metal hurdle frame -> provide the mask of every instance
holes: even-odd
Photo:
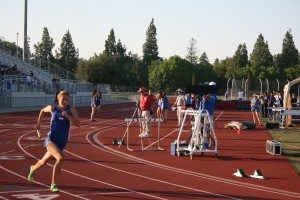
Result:
[[[181,135],[182,130],[187,115],[194,115],[195,117],[195,121],[193,125],[191,138],[187,148],[183,148],[184,151],[188,151],[190,155],[191,161],[193,158],[193,153],[201,153],[201,155],[204,155],[204,153],[215,153],[216,158],[218,158],[218,144],[216,135],[214,129],[213,125],[213,121],[211,120],[209,112],[205,109],[200,111],[191,110],[186,110],[181,111],[185,114],[182,125],[179,132],[177,140],[177,146],[179,146],[179,142]],[[207,135],[207,126],[209,123],[209,147],[203,150],[201,146],[198,150],[196,147],[198,145],[203,144],[204,136],[204,132],[205,130]],[[208,149],[211,145],[212,139],[214,142],[214,149]],[[177,149],[177,155],[179,156],[182,149],[178,148]],[[204,121],[202,125],[201,123],[201,117],[204,117]]]
[[[127,123],[127,131],[124,133],[127,134],[127,149],[131,151],[137,151],[139,150],[134,150],[130,148],[129,147],[129,127],[132,121],[133,122],[140,122],[138,123],[145,122],[158,122],[158,139],[157,144],[158,142],[158,149],[156,150],[163,151],[165,150],[160,147],[160,124],[162,121],[162,119],[158,118],[152,118],[148,119],[140,118],[125,118],[125,122]],[[146,148],[144,150],[143,139],[145,138],[141,138],[141,151],[143,151],[148,148]],[[152,147],[152,143],[153,144],[150,139],[148,137],[150,145],[148,146]]]

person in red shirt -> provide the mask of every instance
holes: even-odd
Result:
[[[138,91],[140,94],[140,101],[141,117],[145,119],[151,119],[151,116],[153,113],[153,108],[155,100],[155,98],[151,95],[148,94],[150,93],[147,93],[144,87],[140,87]],[[149,121],[144,121],[146,122],[142,122],[141,132],[139,136],[139,137],[144,138],[150,137],[151,122]],[[152,114],[151,113],[152,111]]]

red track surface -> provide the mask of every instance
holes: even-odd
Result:
[[[49,192],[53,161],[38,171],[34,182],[27,182],[29,167],[42,157],[45,152],[43,148],[43,139],[37,138],[36,133],[33,129],[37,119],[38,111],[1,114],[0,133],[0,199],[139,199],[259,199],[263,200],[276,199],[300,199],[300,178],[288,161],[285,156],[274,156],[265,152],[266,140],[271,138],[263,126],[253,130],[245,130],[239,135],[233,130],[224,129],[224,124],[233,120],[242,121],[249,121],[253,118],[249,111],[231,111],[225,110],[216,121],[215,130],[218,140],[218,160],[213,153],[202,156],[195,154],[192,159],[183,156],[179,157],[170,155],[170,143],[177,139],[178,132],[175,112],[169,112],[169,122],[161,124],[160,131],[161,138],[160,145],[166,151],[155,151],[157,144],[157,123],[153,123],[151,142],[154,143],[151,150],[148,139],[143,139],[144,146],[148,150],[142,152],[138,137],[139,131],[138,123],[132,122],[129,127],[130,148],[138,151],[128,151],[125,145],[120,146],[112,144],[113,138],[121,139],[125,135],[126,127],[125,118],[132,118],[136,106],[131,103],[112,105],[104,105],[101,109],[101,114],[94,123],[89,121],[90,107],[77,108],[82,125],[81,129],[72,127],[72,136],[65,150],[65,160],[58,184],[61,190],[60,194]],[[260,169],[266,178],[265,180],[250,178],[239,178],[232,175],[239,168],[243,168],[247,174],[253,174],[255,169]],[[49,129],[50,116],[44,118],[42,129],[42,134],[46,134]],[[188,126],[182,138],[187,138],[190,134]],[[216,110],[215,117],[220,114],[222,110]]]

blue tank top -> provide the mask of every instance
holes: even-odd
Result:
[[[59,148],[64,149],[65,146],[69,138],[70,126],[70,121],[62,115],[62,112],[64,112],[60,110],[57,104],[55,104],[54,107],[52,114],[51,121],[51,130],[49,135],[51,142],[55,143]],[[64,111],[65,111],[69,114],[68,115],[72,116],[71,112],[70,111],[70,105],[68,105]]]
[[[98,106],[99,106],[101,102],[100,103],[100,99],[101,101],[100,96],[96,96],[95,99],[95,105]]]

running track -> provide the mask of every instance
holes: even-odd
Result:
[[[65,161],[57,184],[61,190],[58,194],[50,192],[49,187],[54,160],[38,171],[34,182],[27,182],[29,167],[42,157],[45,152],[42,145],[43,139],[38,139],[33,128],[36,122],[39,111],[0,114],[0,199],[201,199],[259,199],[263,200],[276,199],[300,199],[300,177],[294,170],[285,156],[273,156],[265,152],[265,142],[271,138],[264,127],[259,127],[255,130],[244,131],[239,136],[236,131],[224,129],[224,123],[234,120],[241,121],[251,120],[252,116],[249,111],[216,110],[215,116],[220,115],[215,125],[215,129],[218,139],[218,150],[219,158],[216,159],[214,153],[201,156],[194,153],[193,160],[183,156],[179,157],[170,155],[170,143],[176,139],[178,134],[175,112],[169,111],[169,123],[162,123],[160,129],[161,138],[160,146],[166,151],[154,151],[157,147],[157,123],[153,123],[151,140],[153,144],[150,148],[148,139],[143,140],[144,147],[147,151],[140,151],[139,128],[138,123],[131,123],[129,128],[130,136],[130,147],[136,151],[128,151],[125,145],[120,146],[112,144],[113,138],[122,138],[126,130],[125,118],[132,118],[136,106],[132,103],[124,103],[122,104],[106,105],[102,106],[100,115],[94,123],[89,121],[90,107],[83,107],[77,108],[82,125],[81,129],[72,127],[72,135],[65,151]],[[246,173],[253,174],[255,169],[260,169],[267,179],[239,178],[232,175],[239,168],[243,168]],[[42,133],[46,134],[49,129],[50,114],[44,118],[42,125]],[[188,125],[184,137],[188,137],[190,133]]]

